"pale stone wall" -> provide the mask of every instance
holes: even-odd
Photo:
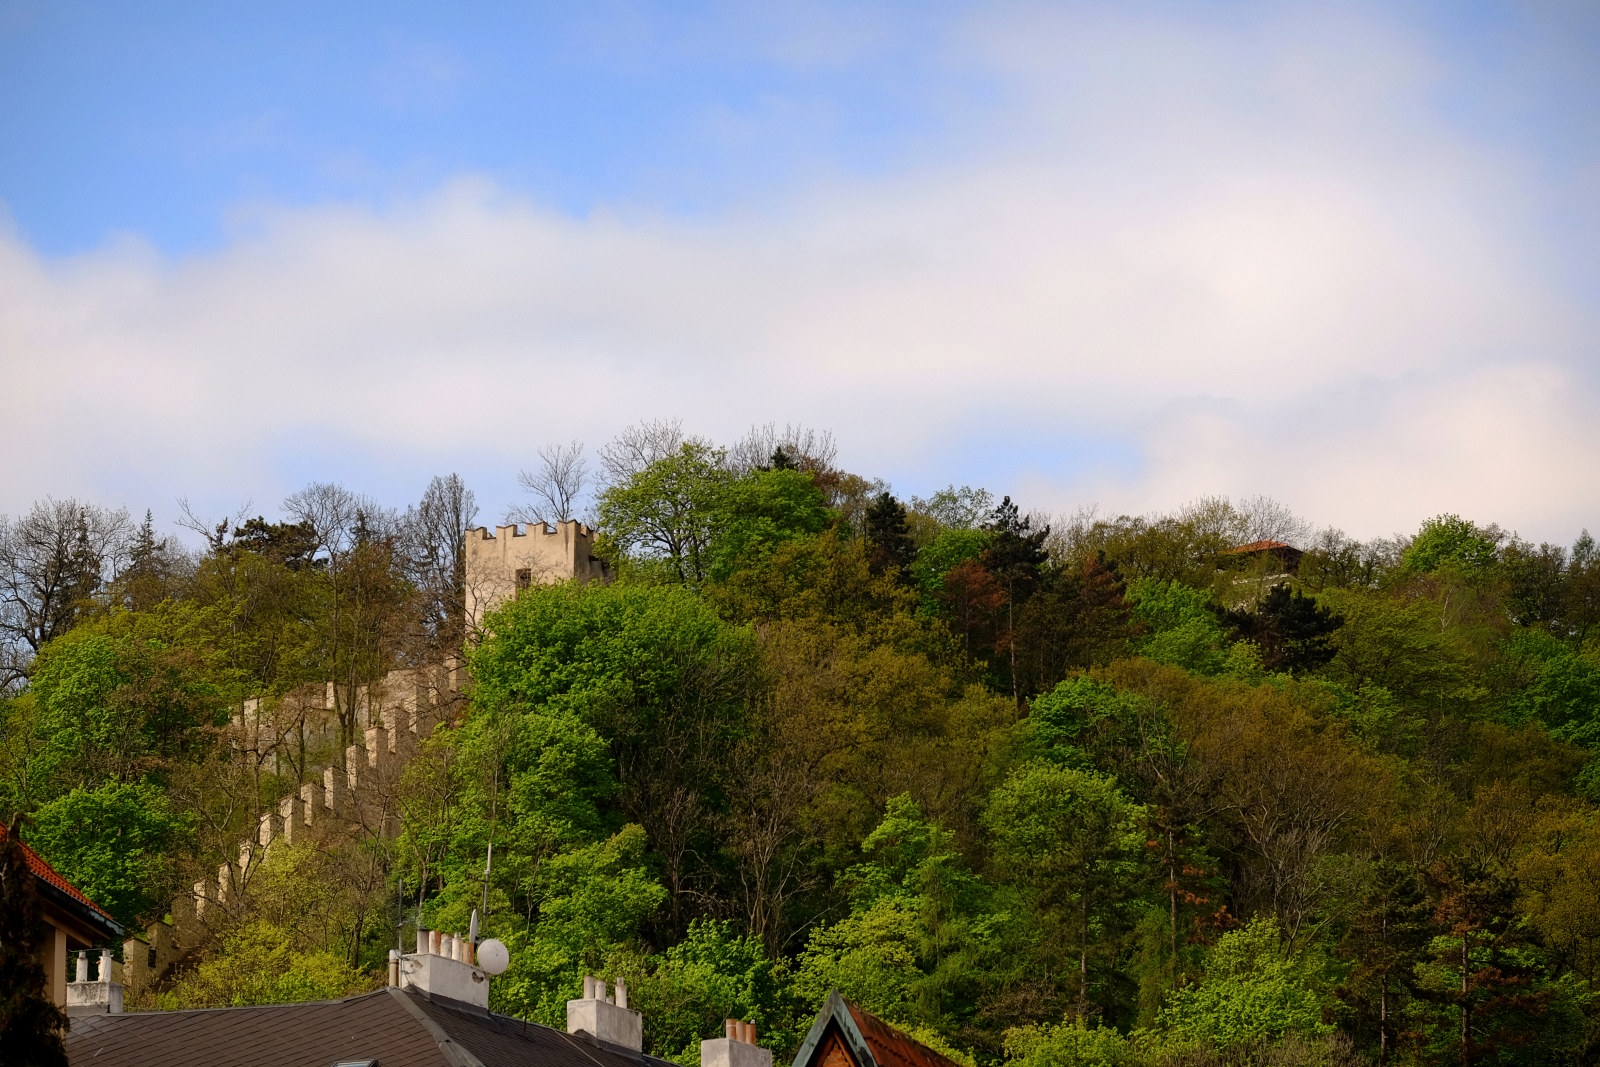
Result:
[[[554,530],[543,524],[530,524],[525,531],[517,525],[498,526],[492,535],[485,527],[467,531],[465,546],[465,583],[466,617],[470,632],[479,630],[483,616],[527,586],[575,579],[581,582],[605,579],[605,567],[593,554],[595,532],[574,519],[558,522]]]

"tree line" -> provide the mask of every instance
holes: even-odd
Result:
[[[159,917],[172,890],[226,856],[257,811],[299,782],[293,730],[270,754],[228,733],[236,702],[331,678],[342,691],[463,645],[471,681],[469,709],[434,733],[404,772],[398,839],[274,854],[244,909],[153,1002],[162,1006],[338,995],[376,981],[386,951],[413,926],[465,930],[472,909],[512,948],[512,968],[494,983],[495,1008],[558,1025],[583,972],[627,977],[653,1051],[689,1064],[726,1015],[756,1020],[766,1044],[792,1051],[830,988],[967,1064],[1592,1063],[1600,1053],[1600,812],[1600,551],[1585,533],[1571,547],[1529,544],[1495,526],[1443,514],[1408,536],[1364,543],[1306,525],[1271,500],[1202,500],[1165,515],[1046,517],[968,486],[911,498],[840,468],[828,434],[768,427],[724,448],[665,422],[631,428],[588,461],[577,443],[542,450],[520,518],[591,518],[614,579],[525,589],[472,635],[462,633],[460,536],[475,514],[459,479],[437,478],[419,504],[397,513],[333,486],[291,496],[281,518],[198,522],[206,547],[193,554],[105,509],[51,501],[0,527],[7,675],[0,797],[38,849],[128,921]]]

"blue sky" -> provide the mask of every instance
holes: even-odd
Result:
[[[1170,509],[1202,494],[1275,495],[1312,520],[1380,536],[1447,509],[1564,541],[1594,519],[1600,223],[1600,10],[1585,4],[852,4],[328,5],[0,3],[0,416],[37,447],[10,453],[0,478],[0,513],[52,492],[171,514],[180,495],[214,511],[271,504],[309,479],[339,480],[402,504],[434,473],[458,469],[498,515],[539,444],[578,437],[594,449],[632,420],[673,416],[719,440],[771,419],[832,428],[845,465],[912,493],[972,481],[1046,511]]]

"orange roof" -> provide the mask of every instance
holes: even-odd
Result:
[[[116,920],[107,912],[92,901],[60,874],[46,861],[24,842],[19,840],[19,844],[24,852],[29,870],[35,878],[50,885],[114,924]],[[0,822],[0,842],[4,842],[8,833],[7,827]]]
[[[793,1067],[818,1067],[838,1063],[832,1052],[842,1044],[846,1060],[854,1067],[962,1067],[958,1063],[900,1031],[848,1001],[836,989],[830,992],[795,1056]]]
[[[1230,553],[1247,553],[1287,549],[1291,551],[1296,551],[1293,547],[1283,542],[1274,540],[1260,540],[1225,550]]]
[[[845,1001],[853,1020],[871,1050],[878,1067],[961,1067],[956,1062],[896,1029],[850,1002]]]

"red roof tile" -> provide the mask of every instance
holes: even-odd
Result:
[[[852,1018],[871,1051],[878,1067],[962,1067],[956,1062],[896,1029],[850,1002],[846,1001]]]
[[[1293,547],[1283,542],[1274,540],[1261,540],[1227,549],[1228,553],[1248,553],[1286,549],[1294,551]]]
[[[92,901],[60,874],[25,842],[19,841],[30,871],[37,879],[47,883],[112,922],[117,922],[111,915]],[[8,833],[7,827],[0,822],[0,842],[4,842]]]

